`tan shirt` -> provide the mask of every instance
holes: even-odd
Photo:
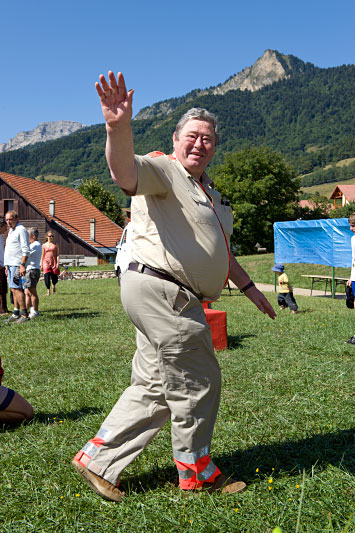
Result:
[[[230,238],[233,228],[233,220],[231,207],[222,204],[220,194],[210,186],[211,181],[205,173],[202,180],[206,194],[201,186],[184,168],[179,161],[172,156],[167,156],[157,151],[146,156],[135,156],[135,161],[138,171],[138,186],[136,194],[132,199],[131,209],[132,219],[132,259],[157,269],[164,270],[189,287],[197,294],[205,298],[213,300],[218,298],[225,284],[229,270],[229,252]],[[214,209],[211,202],[206,193],[211,197]]]

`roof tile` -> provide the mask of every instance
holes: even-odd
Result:
[[[0,177],[46,217],[49,220],[55,221],[94,247],[114,247],[121,237],[123,229],[116,224],[107,217],[76,190],[70,188],[65,186],[44,182],[37,181],[37,180],[0,172]],[[94,218],[96,222],[95,241],[90,240],[90,218]],[[53,218],[49,213],[49,204],[50,200],[55,200],[55,215]]]

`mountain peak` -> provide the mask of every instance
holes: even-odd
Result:
[[[233,76],[221,85],[212,90],[213,94],[224,94],[230,90],[248,90],[252,92],[260,89],[275,82],[285,78],[290,77],[289,71],[292,70],[291,63],[289,60],[289,56],[285,56],[274,50],[267,49],[261,57],[251,66],[247,67],[242,71]]]
[[[42,123],[32,130],[20,132],[6,143],[0,144],[0,153],[2,152],[14,150],[40,142],[43,142],[56,139],[74,132],[86,126],[78,122],[68,121],[56,121],[54,122],[44,122]]]
[[[304,72],[306,64],[295,56],[282,54],[275,50],[267,49],[263,54],[253,65],[230,77],[223,83],[211,88],[203,90],[199,89],[192,91],[183,97],[170,99],[160,102],[154,104],[150,107],[145,107],[136,115],[135,119],[144,119],[171,113],[180,103],[207,94],[215,94],[222,95],[231,90],[248,90],[252,92],[259,90],[280,80],[290,78],[293,72]]]

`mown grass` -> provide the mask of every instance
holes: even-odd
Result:
[[[283,310],[273,322],[262,314],[237,290],[230,297],[227,291],[213,307],[227,311],[228,321],[229,349],[217,353],[223,375],[223,394],[212,445],[212,457],[223,472],[248,482],[248,491],[238,496],[181,493],[171,454],[169,423],[124,474],[121,483],[128,496],[120,505],[104,501],[86,486],[70,465],[72,457],[95,434],[103,419],[129,382],[131,360],[135,347],[134,331],[120,304],[119,289],[116,279],[59,282],[57,294],[45,297],[43,283],[39,284],[41,317],[23,325],[0,325],[1,354],[5,371],[4,385],[15,388],[33,404],[37,415],[31,423],[15,428],[0,428],[0,532],[104,532],[238,532],[265,533],[279,525],[283,532],[355,532],[354,501],[355,485],[354,436],[354,347],[343,342],[355,332],[355,313],[347,309],[343,299],[297,297],[300,313],[294,316]],[[276,295],[270,292],[267,296],[276,307]]]

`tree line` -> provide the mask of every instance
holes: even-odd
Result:
[[[136,153],[143,154],[157,149],[170,154],[172,147],[171,137],[177,120],[189,107],[205,107],[218,115],[221,141],[216,151],[214,165],[223,163],[225,154],[254,146],[264,145],[281,152],[287,161],[292,164],[297,174],[307,174],[335,161],[355,156],[355,65],[321,69],[308,64],[302,72],[292,73],[290,78],[282,80],[256,92],[233,90],[223,95],[202,95],[197,91],[191,93],[191,100],[185,97],[176,100],[176,106],[170,114],[132,122]],[[0,170],[14,174],[35,178],[44,179],[46,175],[67,176],[67,185],[71,187],[76,180],[96,177],[117,196],[117,189],[112,184],[104,153],[106,132],[105,125],[101,124],[80,130],[66,137],[18,150],[0,154]],[[123,205],[127,200],[123,194],[118,196]]]
[[[350,179],[355,177],[355,161],[347,165],[341,166],[335,166],[335,164],[329,168],[325,170],[320,170],[316,171],[309,175],[302,178],[302,186],[307,187],[327,183],[337,182]]]

